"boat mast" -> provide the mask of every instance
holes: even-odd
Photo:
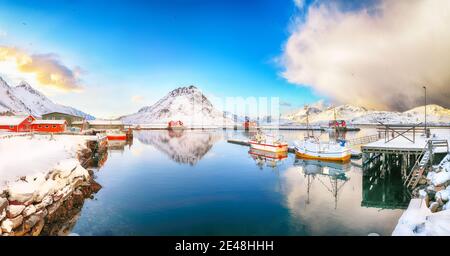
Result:
[[[309,134],[310,129],[309,124],[309,110],[308,105],[305,105],[306,113],[306,121],[307,135],[308,139],[310,136],[310,132]]]

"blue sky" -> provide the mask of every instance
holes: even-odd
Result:
[[[55,53],[63,64],[71,68],[79,67],[82,71],[81,78],[82,92],[50,93],[50,97],[61,103],[72,105],[95,115],[106,117],[134,112],[144,105],[150,105],[176,87],[195,84],[207,94],[220,97],[237,96],[247,97],[252,96],[279,97],[283,101],[298,106],[324,98],[307,88],[291,84],[279,75],[281,69],[274,60],[281,55],[283,46],[289,35],[289,28],[294,16],[299,14],[293,1],[258,0],[236,1],[177,0],[167,1],[26,1],[19,0],[8,1],[0,0],[0,46],[17,47],[30,54]]]

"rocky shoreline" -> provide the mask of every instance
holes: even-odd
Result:
[[[416,188],[412,193],[415,199],[412,199],[410,205],[399,220],[398,224],[392,235],[450,235],[450,153],[437,165],[432,166],[426,177],[421,180],[421,185]]]
[[[23,177],[16,181],[8,184],[3,190],[0,190],[0,235],[5,236],[27,236],[50,235],[67,235],[67,225],[64,225],[70,217],[75,215],[80,211],[85,199],[92,196],[92,194],[101,189],[101,185],[95,182],[93,171],[86,169],[94,166],[104,160],[93,161],[93,159],[105,159],[105,157],[97,157],[106,154],[106,144],[98,142],[86,141],[86,147],[79,151],[78,158],[66,159],[57,163],[53,169],[46,173],[42,173]]]

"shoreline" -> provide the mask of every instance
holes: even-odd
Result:
[[[422,179],[422,184],[413,190],[413,195],[417,198],[412,198],[409,205],[400,218],[392,233],[392,236],[423,236],[450,235],[450,224],[449,226],[450,215],[450,152],[442,160],[438,165],[432,166],[426,177]]]
[[[49,227],[49,225],[55,225],[64,216],[68,213],[81,208],[85,198],[89,197],[94,193],[98,191],[101,187],[94,179],[93,171],[86,169],[93,166],[92,161],[94,154],[106,152],[105,144],[101,141],[88,140],[85,136],[83,146],[79,147],[70,147],[69,150],[74,150],[75,157],[63,159],[57,162],[52,168],[20,177],[16,180],[7,182],[5,186],[0,189],[0,235],[5,236],[37,236],[41,234],[54,234]]]

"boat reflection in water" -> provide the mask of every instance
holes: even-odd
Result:
[[[111,140],[109,141],[108,142],[108,152],[111,153],[123,153],[126,147],[131,148],[132,144],[132,140]]]
[[[193,166],[207,154],[215,143],[221,139],[223,135],[218,132],[205,132],[193,130],[180,130],[160,131],[149,130],[145,131],[140,131],[134,135],[141,143],[154,146],[158,150],[168,156],[174,161],[181,164],[188,164]]]
[[[249,155],[254,159],[256,163],[262,170],[264,166],[265,166],[273,168],[277,167],[285,159],[289,156],[287,152],[272,152],[251,148],[249,151]]]
[[[309,192],[314,181],[316,180],[330,192],[334,196],[335,206],[335,210],[337,207],[338,197],[340,189],[344,186],[349,179],[345,173],[350,170],[351,165],[349,163],[345,163],[331,162],[315,160],[308,160],[296,158],[294,162],[294,166],[301,167],[304,175],[307,180],[307,199],[306,203],[309,204],[310,202]]]

